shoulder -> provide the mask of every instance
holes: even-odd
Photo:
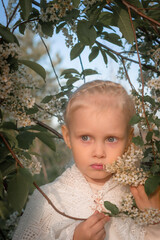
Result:
[[[79,171],[75,165],[74,163],[72,166],[68,168],[58,177],[52,182],[41,186],[40,188],[46,193],[44,194],[52,194],[53,192],[53,190],[59,190],[65,186],[73,186],[73,183],[77,182],[80,177],[82,177],[79,175],[81,175]],[[37,194],[38,190],[35,190],[35,194]]]

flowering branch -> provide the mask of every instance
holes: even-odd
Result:
[[[141,61],[140,59],[138,45],[136,35],[135,29],[133,23],[131,14],[130,7],[127,5],[129,15],[132,28],[133,32],[136,45],[136,49],[139,63],[140,70],[142,83],[142,106],[146,122],[149,132],[151,131],[151,129],[146,113],[144,101],[144,81],[142,69]],[[153,141],[151,138],[152,150],[154,158],[154,162],[156,165],[156,159],[154,145]]]
[[[12,20],[19,6],[19,3],[18,3],[13,12],[13,13],[10,18],[8,22],[6,27],[8,27]]]
[[[48,197],[40,188],[36,183],[37,182],[33,182],[33,184],[36,188],[43,196],[45,198],[55,211],[64,216],[71,219],[78,220],[86,220],[82,218],[78,218],[70,216],[58,210],[52,202]],[[16,156],[12,149],[11,148],[6,140],[2,134],[3,133],[0,133],[0,137],[1,137],[4,143],[8,149],[18,165],[22,168],[24,168],[24,167],[17,157]]]

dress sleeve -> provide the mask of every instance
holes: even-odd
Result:
[[[146,228],[145,240],[159,240],[160,238],[160,222],[159,224],[151,225],[150,225],[144,228]]]

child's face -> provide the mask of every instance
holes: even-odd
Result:
[[[77,110],[72,114],[71,119],[69,124],[69,128],[62,126],[62,131],[65,141],[68,146],[72,151],[75,163],[88,182],[99,184],[103,184],[110,178],[111,174],[104,171],[102,166],[107,163],[113,163],[117,158],[117,157],[122,155],[128,143],[128,139],[127,122],[124,113],[120,109],[112,108],[108,110],[98,110],[98,107],[90,106],[82,107]]]

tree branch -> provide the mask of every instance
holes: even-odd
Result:
[[[160,26],[160,23],[157,21],[149,17],[140,11],[137,9],[139,8],[137,8],[131,4],[127,2],[124,0],[122,0],[123,4],[129,9],[131,9],[137,13],[139,15],[153,23],[159,26]]]
[[[121,54],[121,52],[118,52],[101,43],[96,40],[95,42],[96,44],[101,46],[101,47],[105,48],[110,51],[112,52],[122,59],[124,59],[134,63],[139,64],[139,62],[133,59],[126,57]],[[157,73],[159,73],[159,71],[153,67],[153,66],[141,63],[143,67],[144,67]]]
[[[58,132],[57,131],[46,124],[34,118],[32,118],[33,121],[40,126],[41,126],[46,129],[48,130],[57,136],[58,138],[63,139],[63,136]]]
[[[150,132],[151,132],[150,124],[147,117],[145,109],[144,98],[144,81],[142,69],[141,61],[140,59],[138,46],[136,34],[132,19],[130,8],[131,7],[127,6],[130,20],[133,32],[136,45],[136,49],[139,63],[140,70],[142,83],[142,105],[143,111],[145,118],[149,133]],[[156,165],[156,159],[154,145],[152,138],[151,140],[152,146],[152,150],[154,158],[154,162]]]
[[[44,197],[47,201],[52,207],[54,210],[65,217],[76,220],[85,220],[87,219],[73,217],[66,214],[57,209],[50,199],[48,197],[41,189],[36,183],[37,182],[33,182],[33,184],[36,188]],[[16,156],[14,152],[13,151],[4,137],[0,132],[0,137],[1,137],[4,143],[8,149],[18,165],[23,168],[24,168],[24,167]]]
[[[13,12],[13,13],[10,18],[8,22],[6,27],[8,27],[12,20],[12,19],[14,16],[19,6],[19,3],[18,3]]]

